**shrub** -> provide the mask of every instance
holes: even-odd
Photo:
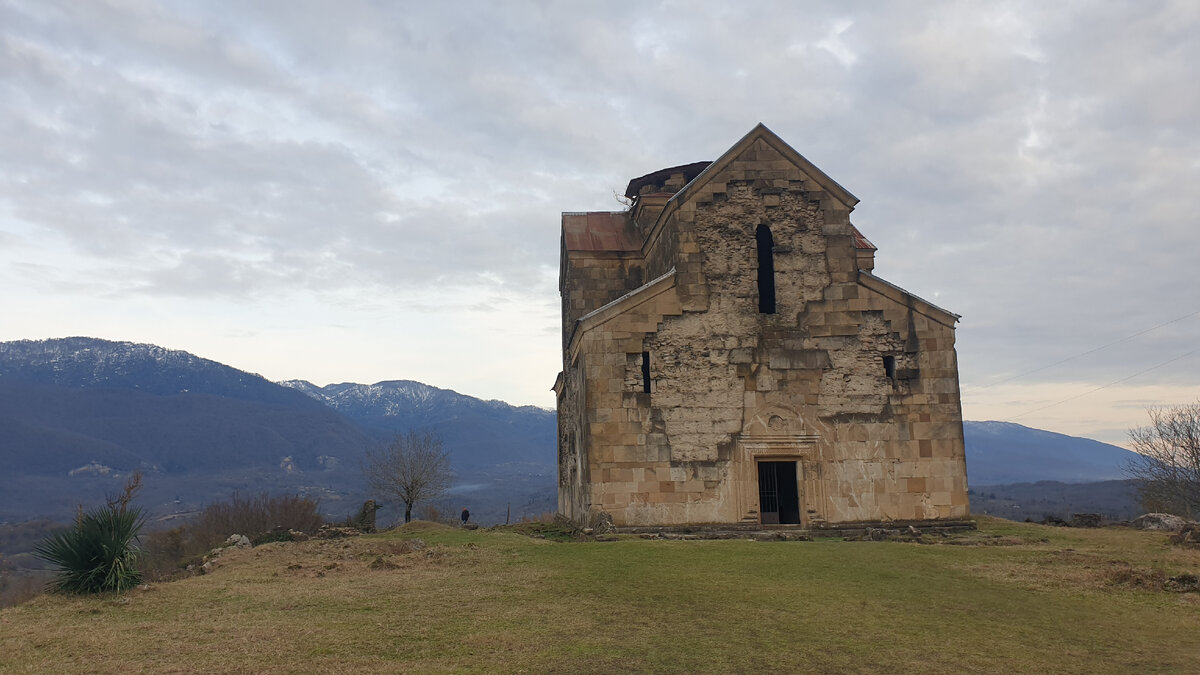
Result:
[[[201,563],[201,556],[209,550],[197,544],[192,538],[186,526],[181,525],[172,528],[150,532],[143,537],[142,543],[145,556],[142,562],[142,569],[147,581],[166,581],[186,575],[188,565]]]
[[[431,501],[416,509],[417,519],[450,525],[459,525],[461,521],[460,517],[461,507],[456,508],[454,504],[446,499],[442,499],[435,501]]]
[[[312,534],[325,522],[318,511],[319,505],[317,500],[298,495],[282,495],[272,496],[266,493],[251,497],[243,497],[235,492],[228,501],[208,505],[191,528],[193,537],[204,550],[217,546],[232,534],[241,534],[253,539],[280,528]]]
[[[36,596],[42,592],[44,584],[44,576],[41,571],[21,570],[9,559],[0,553],[0,609],[20,604]]]
[[[547,511],[539,514],[531,515],[523,515],[520,521],[522,523],[555,523],[559,520],[556,512],[551,511]]]
[[[325,522],[318,511],[319,505],[316,500],[298,495],[284,495],[272,496],[265,493],[249,498],[235,493],[229,500],[210,504],[194,519],[176,527],[151,533],[146,538],[146,548],[148,552],[147,571],[151,579],[166,580],[188,574],[187,566],[199,564],[203,555],[221,544],[232,534],[241,534],[250,538],[255,545],[272,541],[292,541],[291,529],[312,535]]]
[[[135,545],[140,530],[145,520],[140,508],[130,508],[126,503],[110,504],[80,515],[72,528],[53,533],[35,547],[35,554],[51,563],[57,570],[49,586],[52,591],[66,593],[124,592],[141,582],[141,574],[136,566],[140,552]]]

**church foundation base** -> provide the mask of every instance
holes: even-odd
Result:
[[[797,525],[765,525],[741,523],[723,523],[661,526],[615,527],[613,533],[639,535],[648,538],[681,539],[743,539],[766,540],[811,540],[815,538],[838,538],[870,540],[909,539],[925,535],[936,536],[976,530],[976,524],[970,520],[940,520],[936,521],[886,521],[831,524],[818,527],[805,527]]]

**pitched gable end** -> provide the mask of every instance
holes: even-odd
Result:
[[[790,162],[804,173],[832,198],[841,203],[849,211],[859,202],[857,198],[760,122],[747,134],[674,195],[663,211],[664,216],[699,192],[708,181],[739,159],[769,160],[778,158]],[[777,157],[759,156],[765,153],[773,153]]]

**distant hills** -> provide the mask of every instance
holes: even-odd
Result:
[[[1123,479],[1122,469],[1136,454],[1123,448],[1093,440],[1030,428],[1015,423],[991,421],[977,422],[964,422],[968,478],[971,485],[989,485],[1043,481],[1056,481],[1066,483],[1082,483]]]
[[[204,394],[225,398],[286,406],[304,405],[305,398],[256,374],[247,373],[183,351],[167,349],[153,345],[111,341],[84,337],[71,337],[59,339],[0,342],[0,379],[13,382],[36,383],[74,389],[97,389],[130,390],[153,395]]]
[[[165,474],[210,473],[241,467],[275,467],[288,462],[294,471],[326,471],[328,458],[357,453],[372,441],[359,427],[311,398],[262,378],[188,353],[146,345],[81,338],[0,343],[0,457],[0,471],[54,476],[96,465],[125,473],[136,469]]]
[[[0,521],[39,517],[68,518],[78,503],[93,504],[121,485],[124,476],[137,469],[146,473],[143,501],[155,514],[186,513],[237,491],[303,492],[320,498],[328,515],[349,515],[366,495],[359,468],[363,453],[406,429],[434,430],[443,440],[456,470],[457,484],[442,508],[452,511],[465,504],[486,522],[555,510],[556,424],[554,411],[483,400],[413,381],[318,385],[298,379],[278,383],[184,352],[143,344],[76,337],[64,339],[0,343]],[[1107,444],[1001,422],[965,422],[968,474],[971,487],[1044,481],[1080,483],[1118,479],[1130,452]]]
[[[516,407],[500,401],[487,401],[413,381],[387,381],[369,385],[349,383],[333,384],[321,387],[303,380],[288,380],[279,384],[304,393],[350,419],[377,437],[390,438],[397,432],[409,429],[429,429],[437,432],[447,446],[454,449],[454,457],[460,467],[516,463],[551,464],[555,463],[556,417],[555,411],[531,406]]]
[[[515,501],[516,512],[552,509],[555,425],[553,412],[484,401],[413,382],[332,385],[322,388],[297,380],[285,386],[189,353],[148,345],[77,337],[53,340],[0,342],[0,521],[40,516],[69,517],[78,503],[95,504],[137,469],[146,475],[143,500],[155,513],[188,512],[237,492],[302,492],[319,498],[330,515],[350,514],[366,496],[360,468],[363,453],[402,430],[429,428],[441,434],[463,486],[502,482],[509,487],[502,503],[481,507],[495,511]]]
[[[1068,483],[1056,481],[971,486],[969,497],[973,514],[986,514],[1019,521],[1028,519],[1041,523],[1050,515],[1064,520],[1077,513],[1096,513],[1113,520],[1131,520],[1145,512],[1138,502],[1136,486],[1132,480],[1111,480],[1085,483]]]

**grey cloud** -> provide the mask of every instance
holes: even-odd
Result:
[[[862,199],[853,220],[879,247],[880,275],[964,316],[960,332],[964,381],[985,382],[1091,349],[1196,308],[1200,269],[1191,259],[1200,242],[1195,220],[1200,153],[1197,12],[1191,3],[1109,3],[1102,6],[833,3],[758,3],[752,9],[718,3],[258,3],[240,7],[38,2],[0,6],[0,200],[24,223],[69,238],[76,250],[120,271],[122,287],[151,294],[273,296],[299,288],[344,297],[373,294],[407,296],[435,284],[485,288],[494,283],[552,305],[557,299],[545,271],[557,265],[559,211],[619,208],[610,195],[631,177],[674,164],[714,158],[760,120]],[[1198,335],[1195,325],[1182,325],[1036,376],[1038,380],[1113,379],[1182,352]],[[1172,382],[1200,376],[1200,360],[1190,359],[1155,376]]]

